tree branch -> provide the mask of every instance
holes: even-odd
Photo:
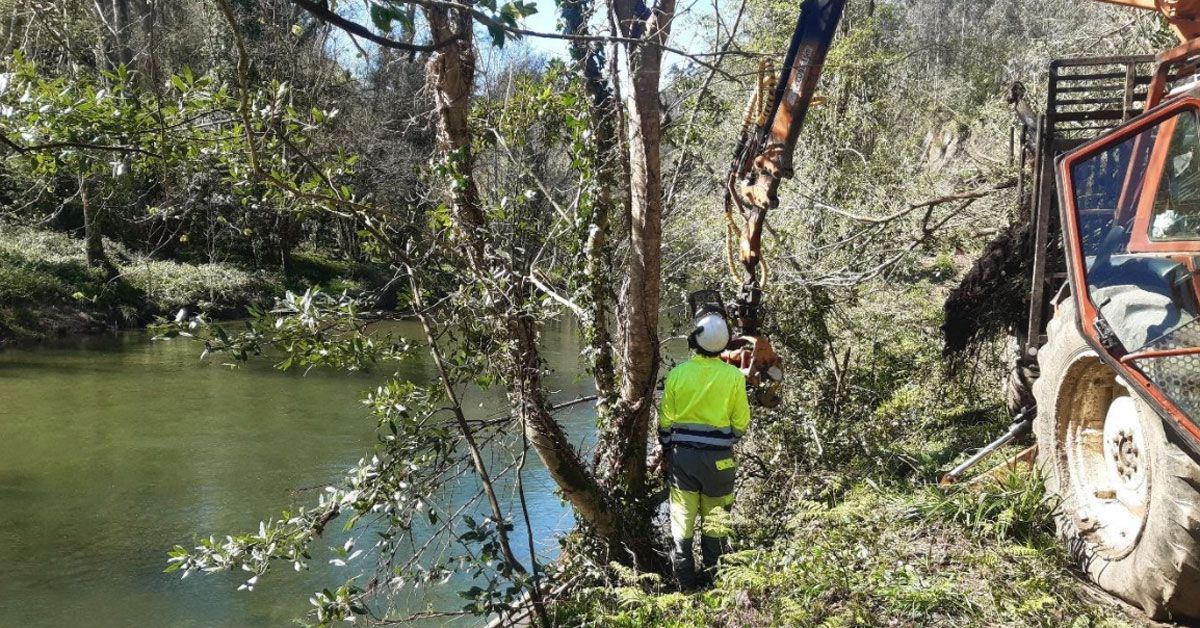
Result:
[[[539,279],[536,275],[536,271],[532,271],[528,276],[532,283],[542,292],[557,302],[571,310],[574,314],[582,319],[587,319],[587,312],[582,307],[566,297],[560,294]]]
[[[993,193],[1000,190],[1015,187],[1016,183],[1016,179],[1009,179],[993,186],[989,188],[952,194],[925,201],[912,206],[913,209],[931,206],[957,200],[961,200],[976,199]]]
[[[387,48],[412,52],[434,52],[448,45],[462,37],[458,35],[429,45],[412,44],[395,40],[372,32],[369,28],[341,16],[329,9],[325,1],[316,2],[309,0],[292,0],[293,3],[307,11],[318,19],[350,33]]]
[[[82,142],[60,141],[28,146],[22,146],[0,133],[0,142],[20,154],[34,153],[64,148],[73,148],[85,150],[99,150],[112,152],[140,154],[156,158],[161,158],[160,154],[136,146],[120,145],[110,145]]]

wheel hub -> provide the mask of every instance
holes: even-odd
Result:
[[[1114,451],[1112,456],[1116,463],[1117,471],[1121,478],[1126,482],[1130,481],[1139,473],[1138,460],[1139,451],[1131,433],[1123,430],[1110,441]]]
[[[1101,551],[1114,556],[1126,553],[1135,545],[1145,524],[1150,493],[1150,460],[1136,401],[1122,390],[1121,386],[1109,379],[1109,385],[1093,381],[1094,396],[1075,408],[1070,420],[1066,463],[1071,467],[1078,501],[1075,519],[1076,527]]]
[[[1124,396],[1114,399],[1106,414],[1104,428],[1104,454],[1108,475],[1118,499],[1129,506],[1144,507],[1148,493],[1145,470],[1147,466],[1142,454],[1145,449],[1142,431],[1135,404],[1131,397]]]

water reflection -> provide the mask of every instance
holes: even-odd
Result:
[[[362,392],[380,383],[379,373],[281,373],[260,362],[234,372],[214,360],[198,361],[198,346],[184,341],[150,342],[144,333],[131,333],[0,352],[0,572],[0,626],[129,625],[179,626],[280,625],[306,612],[309,592],[340,582],[350,571],[324,566],[328,556],[317,553],[310,572],[273,571],[253,593],[234,593],[244,574],[179,579],[162,573],[166,551],[177,542],[187,544],[195,533],[248,531],[288,506],[316,499],[305,487],[318,487],[336,478],[371,447],[374,426],[358,401]],[[569,321],[544,331],[549,385],[561,400],[591,393],[589,383],[574,376],[581,371],[579,331]],[[535,456],[530,457],[525,481],[539,550],[549,559],[555,549],[554,532],[570,526],[571,516]],[[463,605],[453,584],[440,589],[423,589],[401,600],[411,608]],[[587,444],[594,431],[590,405],[583,404],[562,415],[576,441]],[[469,394],[473,410],[488,416],[503,412],[504,398],[498,391]],[[403,366],[402,376],[422,383],[433,375],[421,354]],[[459,495],[475,492],[473,482],[447,488]],[[525,557],[524,530],[518,526],[516,548]],[[416,326],[400,322],[398,333],[418,335]],[[318,549],[342,542],[335,532]],[[492,454],[500,464],[505,454],[497,448]]]

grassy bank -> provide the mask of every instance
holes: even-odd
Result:
[[[185,307],[227,318],[243,316],[252,305],[268,305],[284,290],[320,285],[334,291],[360,291],[381,285],[381,272],[369,266],[331,260],[312,253],[296,253],[291,274],[242,267],[229,263],[189,263],[136,256],[113,242],[105,243],[119,275],[107,280],[101,270],[87,265],[82,241],[60,233],[0,225],[0,342],[133,327]]]
[[[1138,626],[1145,621],[1100,597],[1067,570],[1067,560],[1052,535],[1052,501],[1044,499],[1040,480],[1031,474],[1012,474],[987,488],[943,493],[933,488],[904,488],[858,485],[834,503],[799,502],[772,526],[742,524],[736,544],[710,590],[688,595],[671,591],[657,576],[638,576],[618,570],[607,585],[587,588],[558,610],[565,623],[596,623],[601,625],[732,626],[754,625],[841,626]]]

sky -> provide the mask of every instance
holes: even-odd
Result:
[[[690,2],[678,2],[681,18],[676,21],[669,43],[674,47],[686,50],[699,47],[703,42],[699,33],[697,21],[711,16],[728,2],[724,0],[716,0],[717,8],[713,7],[714,0],[697,0]],[[530,30],[541,32],[557,32],[557,10],[554,0],[540,0],[534,4],[538,7],[538,13],[526,19],[524,26]],[[530,37],[525,39],[530,48],[551,57],[567,57],[567,41]],[[680,59],[667,59],[667,66],[677,63]]]
[[[698,21],[713,16],[728,0],[694,0],[679,3],[679,17],[673,27],[670,43],[672,47],[687,50],[699,50],[705,43],[699,28]],[[552,0],[539,0],[533,3],[539,11],[524,20],[522,27],[532,31],[554,33],[558,32],[556,3]],[[566,40],[535,37],[525,37],[519,43],[506,46],[523,47],[535,53],[551,58],[567,58],[567,44]],[[346,34],[335,29],[331,46],[338,57],[349,67],[360,66],[357,49],[352,44]],[[344,16],[370,26],[370,20],[366,18],[364,6],[349,2]],[[684,59],[669,53],[664,60],[665,68],[684,63]],[[359,40],[360,45],[369,52],[374,48],[369,42]]]
[[[538,13],[526,19],[524,27],[530,30],[541,32],[557,32],[557,16],[554,1],[544,1],[537,3]],[[567,41],[541,38],[527,38],[529,47],[549,57],[567,57]]]

